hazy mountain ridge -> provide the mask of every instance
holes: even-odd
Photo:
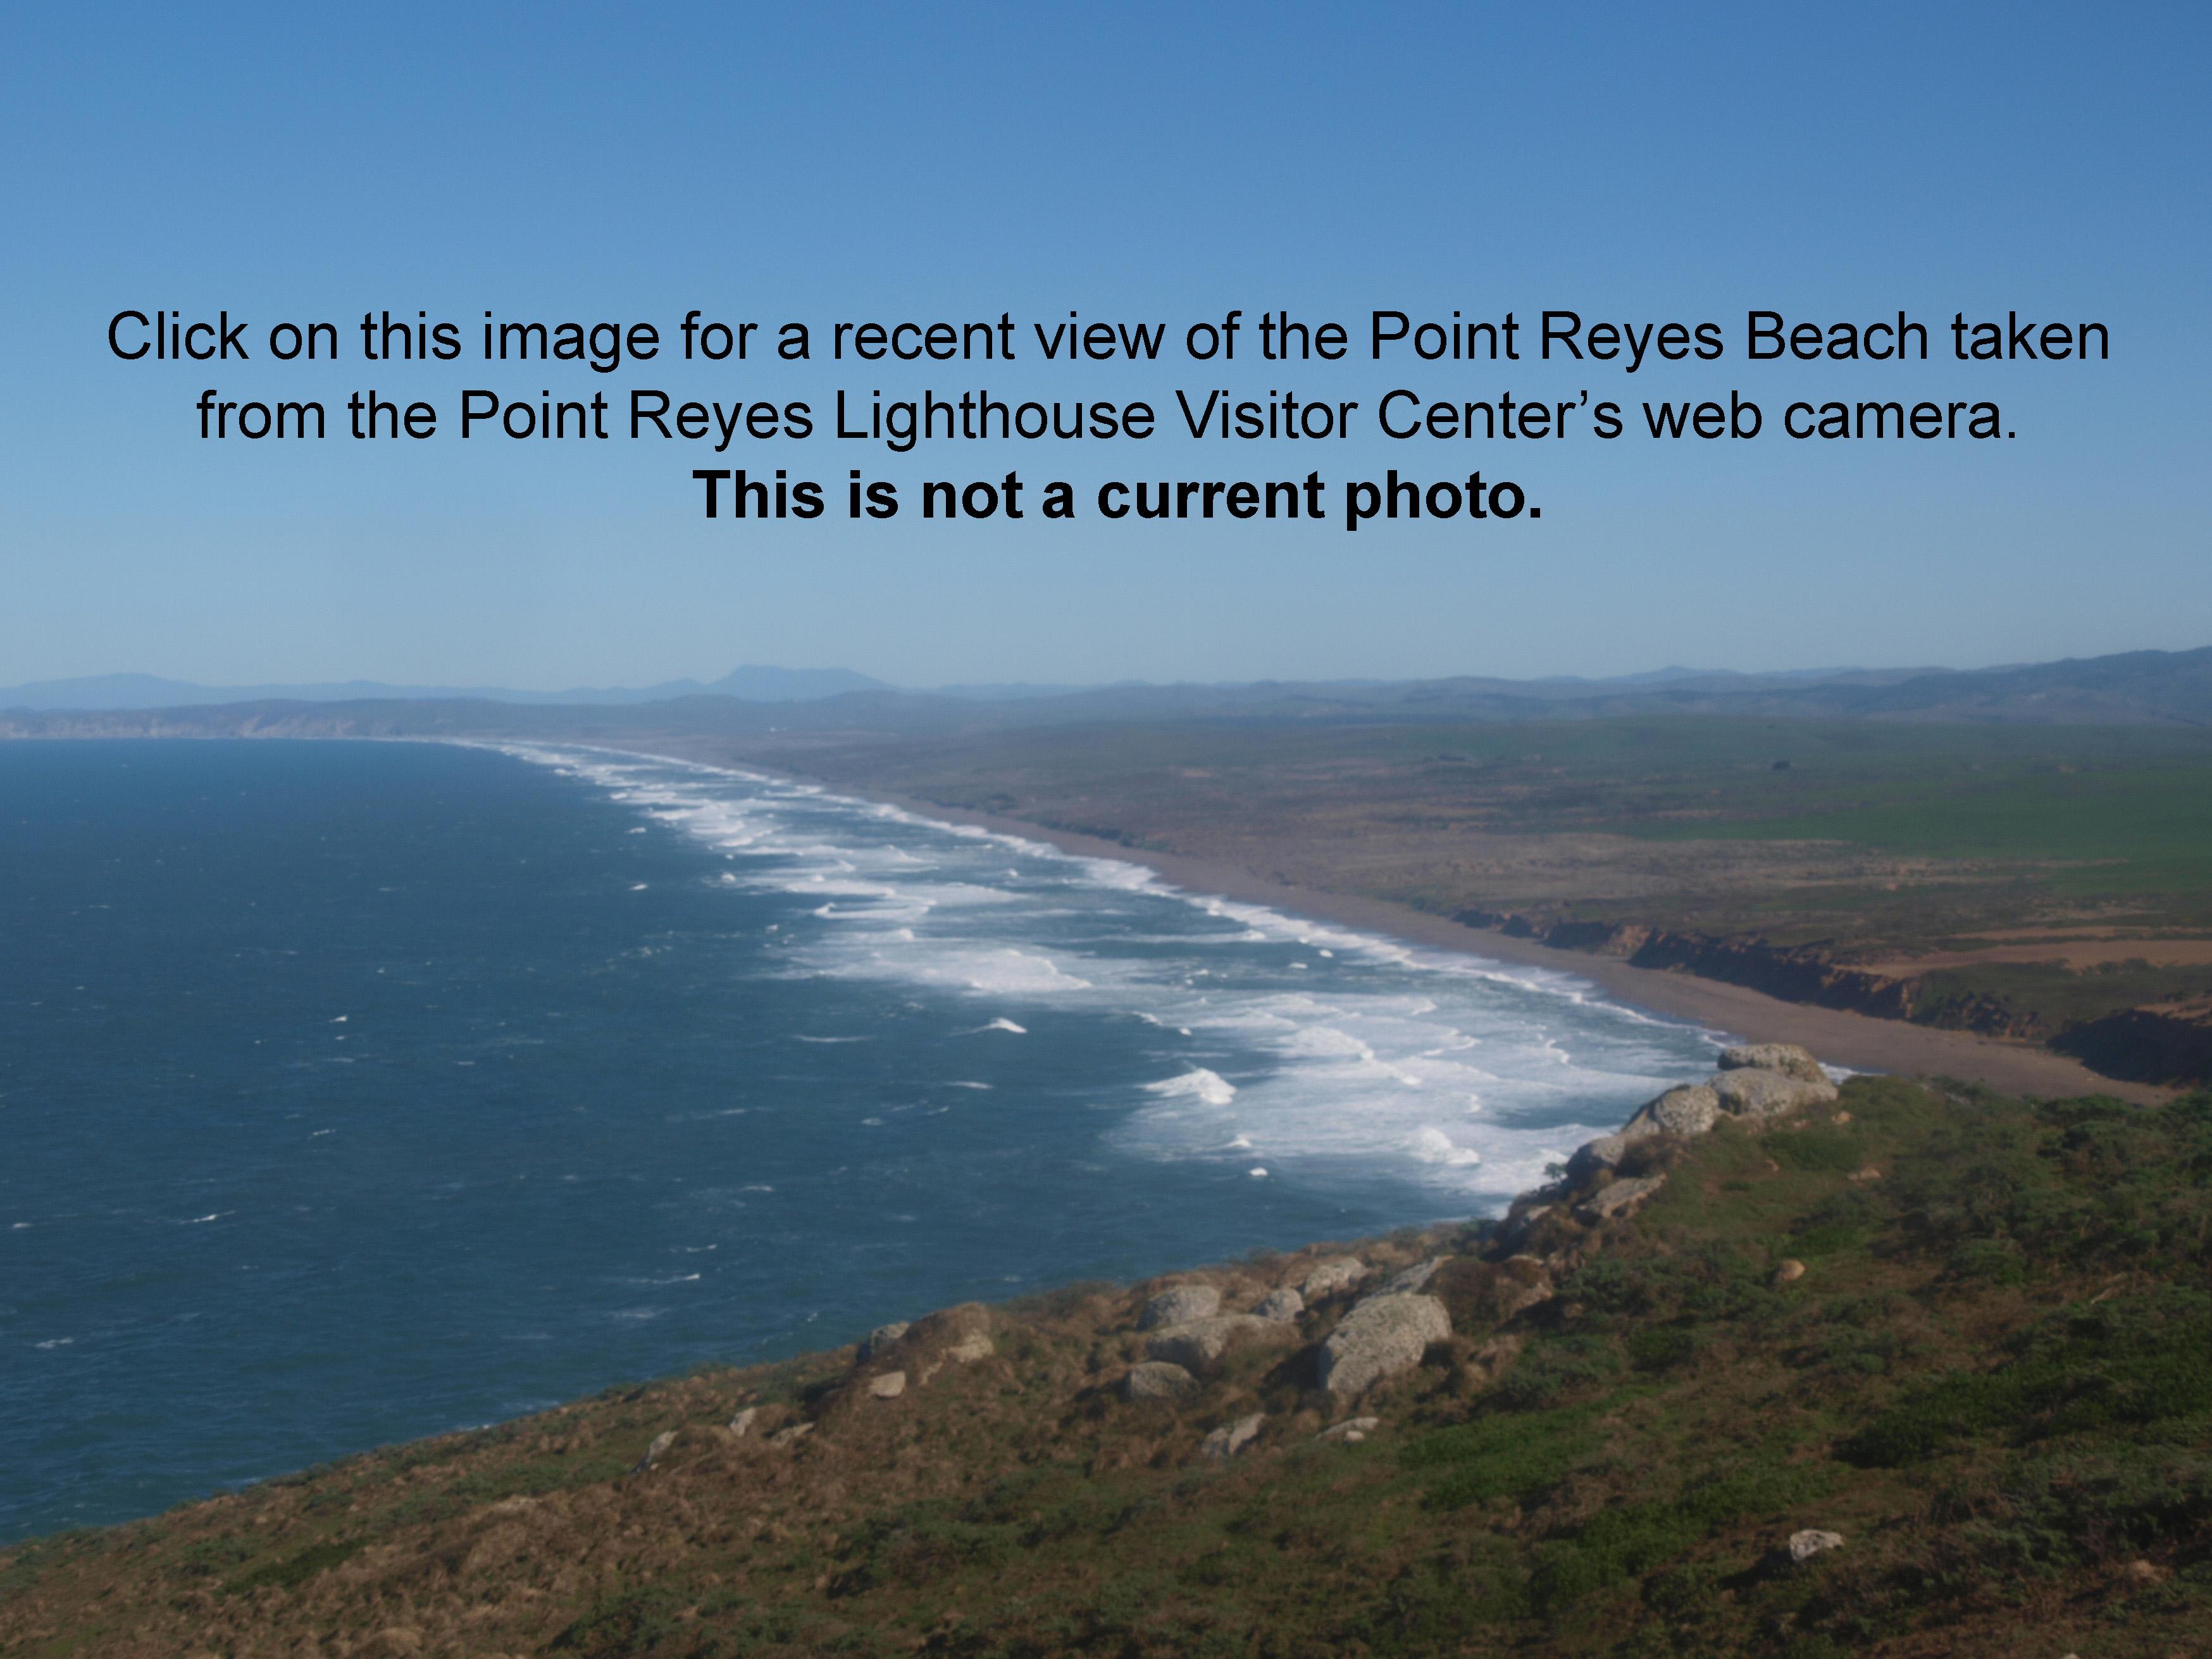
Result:
[[[272,702],[440,701],[465,700],[563,706],[653,702],[698,695],[718,695],[763,702],[814,700],[850,691],[889,689],[883,682],[844,668],[798,669],[747,665],[710,684],[684,678],[638,688],[580,688],[555,691],[531,691],[495,687],[423,687],[368,681],[215,687],[145,674],[126,673],[34,682],[0,690],[0,708],[67,710],[151,709]]]
[[[600,687],[541,691],[490,686],[422,686],[369,680],[215,686],[143,673],[121,673],[31,682],[0,690],[0,708],[82,710],[152,709],[270,702],[483,701],[535,705],[583,706],[667,702],[704,694],[767,702],[817,701],[854,691],[888,691],[988,702],[1125,694],[1233,691],[1248,688],[1238,682],[1161,684],[1130,680],[1100,685],[1019,682],[960,683],[930,688],[902,688],[846,668],[794,669],[747,664],[712,683],[681,678],[641,687]],[[1866,670],[1848,667],[1759,673],[1673,667],[1615,677],[1551,676],[1527,681],[1474,678],[1465,684],[1517,690],[1540,696],[1571,697],[1601,689],[1645,687],[1733,689],[1832,681],[1887,684],[1919,675],[1952,672],[1940,669]],[[1328,691],[1380,692],[1431,682],[1358,678],[1311,683]],[[1250,686],[1274,686],[1285,683],[1255,681]]]
[[[2182,652],[2147,651],[1990,670],[1839,670],[1806,674],[1669,670],[1612,681],[1515,681],[1471,676],[1426,680],[1118,685],[1075,690],[1025,686],[963,686],[936,691],[902,691],[848,670],[740,669],[708,686],[682,680],[641,690],[520,694],[349,685],[228,690],[189,687],[192,698],[127,701],[133,690],[181,684],[135,675],[44,684],[0,693],[0,736],[167,731],[181,736],[228,729],[301,733],[586,730],[681,732],[826,732],[871,730],[926,733],[1044,725],[1158,720],[1502,721],[1668,714],[2044,723],[2212,724],[2212,647]]]

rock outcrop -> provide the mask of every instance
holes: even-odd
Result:
[[[1824,1079],[1817,1082],[1771,1070],[1746,1068],[1717,1073],[1711,1085],[1723,1111],[1741,1119],[1762,1119],[1784,1115],[1813,1105],[1832,1102],[1838,1097],[1837,1088]]]
[[[1587,1222],[1595,1224],[1613,1218],[1651,1196],[1665,1182],[1663,1174],[1649,1176],[1613,1181],[1599,1190],[1577,1207],[1577,1215]]]
[[[858,1346],[857,1362],[865,1364],[879,1357],[904,1336],[910,1328],[909,1322],[888,1322],[872,1330]]]
[[[1136,1364],[1123,1379],[1122,1393],[1130,1401],[1176,1399],[1188,1394],[1198,1386],[1196,1378],[1185,1367],[1168,1362],[1149,1361]]]
[[[1723,1111],[1717,1091],[1704,1084],[1672,1088],[1643,1107],[1630,1121],[1628,1127],[1644,1125],[1656,1131],[1686,1137],[1701,1134],[1711,1129]]]
[[[1601,1170],[1610,1170],[1616,1167],[1636,1141],[1661,1132],[1658,1126],[1650,1118],[1635,1118],[1619,1131],[1583,1144],[1570,1158],[1567,1172],[1571,1180],[1583,1180],[1593,1176]]]
[[[970,1364],[989,1358],[995,1352],[989,1310],[981,1304],[970,1303],[933,1313],[913,1322],[894,1344],[913,1382],[926,1387],[945,1364]]]
[[[1312,1267],[1298,1288],[1305,1302],[1310,1304],[1334,1292],[1351,1287],[1368,1276],[1370,1269],[1358,1257],[1347,1255],[1326,1259]]]
[[[1843,1547],[1845,1541],[1843,1535],[1834,1531],[1813,1528],[1799,1531],[1790,1537],[1784,1548],[1792,1565],[1801,1565],[1820,1555]]]
[[[1255,1338],[1281,1340],[1291,1334],[1289,1326],[1249,1314],[1230,1314],[1205,1318],[1156,1330],[1147,1341],[1146,1352],[1151,1359],[1177,1365],[1194,1372],[1206,1370],[1217,1363],[1231,1346],[1243,1340]]]
[[[1615,1135],[1600,1138],[1577,1152],[1585,1170],[1616,1165],[1633,1140],[1656,1132],[1686,1137],[1707,1133],[1723,1114],[1748,1121],[1771,1118],[1836,1100],[1838,1093],[1811,1053],[1793,1044],[1762,1044],[1732,1048],[1722,1053],[1719,1070],[1704,1083],[1670,1088],[1638,1109]]]
[[[1375,1295],[1399,1295],[1424,1291],[1448,1259],[1441,1255],[1428,1257],[1394,1274]]]
[[[1452,1331],[1449,1313],[1441,1299],[1420,1294],[1394,1294],[1370,1297],[1353,1307],[1323,1345],[1319,1359],[1319,1381],[1325,1392],[1342,1397],[1354,1396],[1379,1382],[1418,1367],[1431,1344],[1448,1340]]]
[[[1793,1044],[1770,1043],[1735,1046],[1723,1050],[1717,1061],[1722,1071],[1752,1069],[1772,1071],[1808,1082],[1828,1083],[1826,1071],[1808,1050]]]
[[[1218,1314],[1222,1297],[1219,1290],[1212,1285],[1200,1283],[1176,1286],[1148,1299],[1139,1317],[1139,1329],[1145,1330],[1188,1324]]]
[[[1293,1322],[1304,1310],[1306,1303],[1297,1290],[1285,1286],[1272,1291],[1254,1307],[1254,1316],[1277,1322]]]
[[[1200,1448],[1204,1455],[1219,1459],[1234,1457],[1256,1437],[1264,1424],[1264,1413],[1255,1413],[1216,1428],[1207,1435]]]
[[[1771,1043],[1731,1047],[1720,1055],[1720,1069],[1702,1083],[1671,1087],[1638,1109],[1620,1129],[1583,1144],[1569,1158],[1559,1182],[1516,1200],[1496,1237],[1510,1250],[1532,1249],[1550,1266],[1571,1265],[1579,1247],[1577,1228],[1563,1221],[1568,1216],[1584,1228],[1601,1226],[1650,1198],[1663,1183],[1668,1160],[1666,1143],[1708,1133],[1725,1118],[1756,1131],[1769,1123],[1837,1100],[1839,1092],[1814,1055],[1796,1045]]]

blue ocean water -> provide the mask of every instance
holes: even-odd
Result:
[[[747,775],[591,750],[237,741],[0,744],[0,1539],[118,1519],[374,1444],[510,1417],[627,1379],[829,1346],[926,1309],[1491,1210],[1662,1085],[1708,1066],[1713,1036],[1607,1003],[1574,981],[1448,956],[1164,887],[1143,872]]]

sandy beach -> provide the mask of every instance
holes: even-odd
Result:
[[[2172,1097],[2172,1089],[2107,1079],[2074,1060],[2032,1045],[1786,1001],[1723,981],[1650,969],[1479,929],[1391,902],[1296,884],[1236,865],[1129,848],[1116,842],[807,776],[793,769],[710,751],[710,744],[639,745],[640,751],[778,775],[890,805],[939,822],[972,825],[1048,844],[1071,854],[1137,863],[1183,890],[1256,903],[1432,948],[1552,969],[1590,981],[1612,998],[1648,1012],[1698,1024],[1745,1041],[1800,1043],[1831,1064],[1861,1071],[1960,1079],[2011,1094],[2048,1098],[2100,1092],[2147,1105]]]

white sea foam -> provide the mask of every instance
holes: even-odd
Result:
[[[1475,1149],[1458,1144],[1443,1130],[1435,1125],[1422,1125],[1409,1139],[1408,1149],[1413,1157],[1424,1163],[1463,1167],[1480,1164],[1482,1157]]]
[[[730,863],[715,890],[790,896],[804,920],[770,923],[772,970],[797,977],[870,982],[1012,1006],[963,1033],[1024,1032],[1022,1008],[1060,1010],[1143,1020],[1160,1066],[1152,1081],[1139,1081],[1108,1139],[1123,1155],[1173,1160],[1233,1158],[1260,1136],[1274,1174],[1317,1181],[1380,1173],[1424,1183],[1468,1204],[1492,1202],[1539,1182],[1558,1151],[1614,1126],[1644,1099],[1707,1064],[1716,1037],[1611,1003],[1571,975],[1418,947],[1236,900],[1185,893],[1133,863],[1070,855],[1028,838],[973,826],[941,825],[900,810],[744,771],[586,750],[515,744],[508,751],[561,769],[714,848]]]
[[[1146,1093],[1172,1099],[1192,1096],[1207,1106],[1227,1106],[1237,1097],[1237,1088],[1212,1070],[1200,1066],[1176,1076],[1144,1085]]]

